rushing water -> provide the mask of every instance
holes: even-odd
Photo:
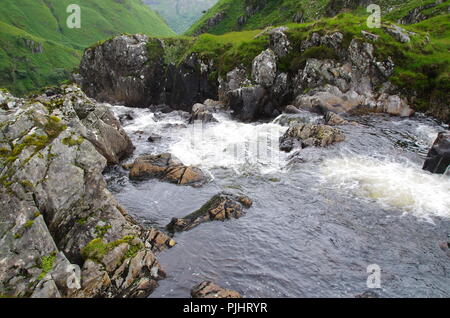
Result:
[[[243,192],[254,200],[254,205],[241,219],[202,224],[193,230],[175,235],[177,246],[157,256],[168,275],[151,297],[189,297],[190,288],[202,281],[210,280],[240,292],[246,297],[352,297],[367,290],[367,265],[376,264],[381,268],[381,288],[375,291],[383,297],[450,296],[450,259],[446,252],[440,249],[439,244],[447,241],[450,233],[450,177],[430,174],[421,170],[426,153],[440,130],[448,129],[423,116],[412,119],[402,119],[379,115],[353,118],[359,124],[342,126],[347,141],[325,148],[306,148],[294,155],[280,152],[277,147],[277,139],[287,128],[274,123],[245,124],[231,120],[226,113],[214,114],[219,122],[207,124],[203,129],[187,124],[183,113],[153,114],[148,110],[113,107],[118,115],[131,112],[136,119],[125,122],[125,127],[137,148],[134,157],[141,154],[170,152],[187,164],[197,165],[211,175],[212,182],[200,188],[178,186],[153,180],[137,182],[129,181],[126,172],[120,167],[111,168],[106,174],[110,188],[125,208],[142,223],[163,229],[173,217],[182,217],[199,208],[215,194],[223,190]],[[153,143],[147,142],[148,135],[159,134],[162,140]],[[308,118],[312,121],[318,121],[312,113]]]

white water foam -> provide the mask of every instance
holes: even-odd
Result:
[[[279,125],[270,123],[258,124],[249,124],[233,121],[224,114],[215,114],[216,119],[220,122],[203,125],[194,125],[189,127],[188,132],[183,135],[178,142],[170,146],[170,152],[180,159],[185,164],[192,165],[196,165],[206,169],[217,168],[222,168],[233,169],[237,174],[252,173],[266,174],[276,172],[281,170],[285,164],[285,159],[286,155],[279,150],[279,137],[284,133],[287,128]]]
[[[384,207],[397,208],[407,213],[411,213],[419,218],[431,221],[431,216],[450,218],[450,177],[431,174],[410,163],[401,163],[369,157],[357,156],[353,157],[335,158],[325,160],[321,169],[324,181],[337,185],[339,189],[346,189],[358,196],[375,200]]]

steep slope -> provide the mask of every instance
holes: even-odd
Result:
[[[210,8],[219,0],[144,0],[144,3],[150,6],[154,10],[158,12],[167,22],[172,29],[179,34],[184,33],[194,23]]]
[[[67,27],[66,21],[70,13],[66,13],[67,7],[74,2],[70,0],[1,0],[0,5],[0,87],[5,87],[17,94],[23,94],[43,86],[56,83],[67,78],[68,74],[77,64],[81,56],[82,50],[95,42],[123,33],[146,33],[157,36],[170,36],[174,34],[161,17],[146,6],[139,0],[99,0],[95,1],[81,0],[77,2],[81,8],[81,29],[71,29]]]
[[[408,16],[412,10],[423,5],[424,8],[417,22],[426,17],[430,17],[444,12],[449,9],[446,1],[436,0],[412,0],[406,1],[392,0],[274,0],[221,0],[213,7],[198,21],[186,32],[190,35],[196,35],[203,33],[222,34],[228,32],[242,30],[248,30],[265,27],[271,25],[280,25],[286,23],[295,22],[299,23],[306,22],[310,22],[324,16],[332,17],[341,12],[350,10],[360,14],[366,14],[366,7],[372,3],[380,5],[382,12],[382,18],[386,20],[397,21]],[[407,20],[403,22],[411,22]]]

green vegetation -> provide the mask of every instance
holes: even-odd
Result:
[[[42,271],[40,275],[38,276],[38,280],[41,280],[53,269],[54,263],[56,259],[56,252],[54,252],[50,254],[51,255],[41,257],[40,262],[38,265],[38,269],[39,267]]]
[[[193,34],[206,27],[207,21],[219,13],[223,12],[226,13],[222,21],[216,25],[209,28],[207,32],[213,34],[222,34],[233,31],[258,29],[270,26],[275,26],[294,22],[294,17],[305,22],[312,22],[317,20],[332,13],[337,13],[345,11],[353,11],[354,14],[367,16],[366,6],[359,6],[360,1],[324,0],[221,0],[214,6],[187,31],[187,34]],[[374,0],[369,3],[379,4],[382,9],[383,19],[392,21],[396,21],[405,16],[414,8],[436,2],[435,0]],[[423,12],[426,16],[430,17],[448,12],[449,2],[445,2]],[[253,14],[247,14],[245,10],[249,7],[253,9]],[[237,22],[241,19],[241,23]]]
[[[76,2],[81,8],[81,29],[71,29],[67,27],[66,20],[69,15],[66,11],[68,5],[74,2],[70,0],[1,0],[0,8],[0,87],[6,87],[14,94],[21,95],[45,86],[58,83],[68,79],[69,74],[79,63],[83,49],[95,42],[123,33],[138,33],[142,32],[156,36],[170,36],[175,34],[158,15],[146,6],[139,0],[124,0],[120,1],[112,0],[80,0]]]
[[[126,236],[118,240],[108,243],[107,243],[101,238],[96,238],[89,242],[81,251],[82,255],[85,260],[90,259],[95,261],[101,263],[104,256],[109,252],[118,246],[124,243],[129,245],[129,248],[127,252],[124,257],[124,259],[130,258],[135,256],[139,250],[143,248],[142,244],[134,245],[130,243],[136,238],[133,236]]]
[[[70,137],[63,138],[62,141],[63,144],[68,146],[70,147],[77,146],[81,145],[84,141],[84,138],[81,136],[79,136],[75,138],[72,137],[74,136],[70,136]]]

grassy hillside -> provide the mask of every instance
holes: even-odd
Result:
[[[71,29],[67,27],[66,20],[69,15],[66,11],[67,5],[75,3],[71,0],[0,0],[0,87],[4,87],[19,95],[66,79],[69,72],[78,65],[83,49],[98,41],[103,40],[122,33],[145,33],[156,36],[170,36],[175,34],[161,17],[143,4],[141,0],[81,0],[75,1],[81,8],[81,29]]]
[[[167,22],[172,29],[179,34],[186,32],[192,24],[194,24],[203,14],[207,10],[213,6],[218,0],[143,0],[145,4],[149,5],[154,10],[160,14]]]
[[[223,34],[227,32],[263,28],[267,26],[279,25],[294,22],[309,22],[314,21],[324,16],[332,16],[344,11],[352,11],[356,14],[362,14],[367,15],[366,10],[367,5],[371,3],[379,4],[383,12],[382,19],[387,20],[396,21],[408,14],[408,12],[416,7],[436,2],[436,0],[340,0],[221,0],[213,7],[186,32],[190,35],[201,31],[213,34]],[[448,2],[444,1],[443,3],[425,12],[431,15],[438,14],[448,10]],[[211,23],[211,19],[222,13],[223,17],[219,23]]]

